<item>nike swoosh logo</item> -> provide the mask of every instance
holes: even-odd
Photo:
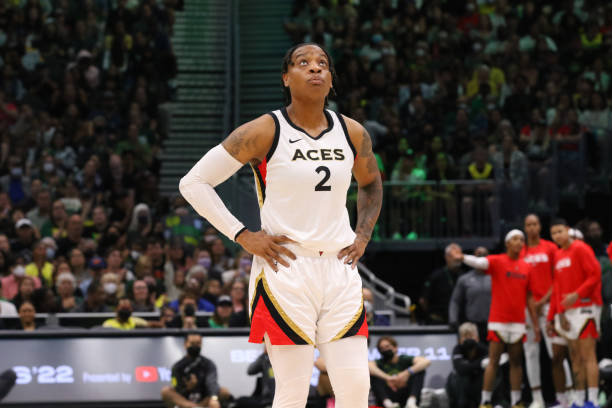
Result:
[[[289,143],[295,143],[303,139],[300,139],[302,138],[294,140],[289,139]]]

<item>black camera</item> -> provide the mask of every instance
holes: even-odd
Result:
[[[189,304],[184,307],[184,315],[187,317],[195,316],[195,308],[193,305]]]

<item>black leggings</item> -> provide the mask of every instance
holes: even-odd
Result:
[[[394,391],[387,385],[385,381],[377,377],[371,376],[371,386],[377,401],[377,405],[382,405],[383,400],[388,399],[401,405],[404,406],[410,396],[414,396],[417,400],[417,405],[419,405],[421,392],[424,383],[425,371],[414,374],[410,377],[405,387]]]

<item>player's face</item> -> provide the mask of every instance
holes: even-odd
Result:
[[[560,246],[564,246],[569,240],[569,228],[564,225],[553,225],[551,228],[551,237],[556,244]]]
[[[518,254],[521,250],[524,244],[524,239],[523,237],[519,235],[514,235],[507,243],[507,247],[510,252]]]
[[[284,85],[290,88],[292,99],[296,97],[313,96],[324,98],[328,95],[332,85],[332,77],[329,65],[329,61],[326,55],[321,48],[315,45],[305,45],[295,50],[291,58],[291,62],[287,73],[283,75],[283,79]]]
[[[541,231],[541,225],[539,219],[534,215],[530,215],[525,218],[524,227],[525,231],[528,236],[539,236]]]

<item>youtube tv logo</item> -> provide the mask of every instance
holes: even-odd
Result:
[[[158,381],[158,375],[157,368],[153,366],[139,366],[135,368],[135,377],[136,381],[141,382],[154,382]]]

